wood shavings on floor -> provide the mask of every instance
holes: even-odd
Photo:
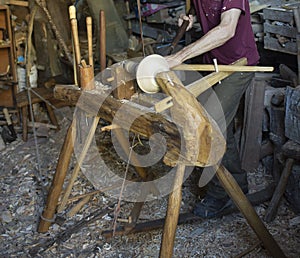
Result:
[[[101,210],[112,204],[116,204],[117,200],[103,194],[94,195],[91,199],[75,216],[68,218],[67,213],[71,205],[63,212],[57,214],[57,222],[51,226],[48,232],[42,234],[37,232],[37,227],[56,166],[57,161],[69,122],[64,120],[61,125],[62,129],[58,132],[50,131],[49,138],[38,138],[40,160],[39,169],[37,165],[36,152],[34,141],[32,137],[25,144],[19,135],[18,140],[8,145],[0,154],[0,184],[1,188],[0,209],[0,257],[7,257],[147,257],[158,257],[160,246],[162,230],[156,230],[124,236],[117,236],[107,239],[100,234],[103,230],[112,229],[113,214],[106,215],[64,239],[54,242],[53,241],[57,236],[97,210]],[[174,250],[174,257],[234,257],[257,244],[257,237],[240,213],[236,213],[217,219],[211,219],[178,226],[176,234]],[[287,257],[300,257],[300,222],[299,215],[293,214],[284,199],[280,206],[275,220],[266,225],[269,230],[283,250]],[[164,217],[167,204],[167,196],[157,200],[145,203],[140,216],[140,222]],[[197,175],[192,174],[184,184],[182,205],[181,212],[188,212],[197,200],[195,191]],[[261,166],[257,171],[249,173],[250,190],[254,191],[262,188],[270,178]],[[85,176],[81,174],[72,190],[72,196],[89,192],[95,190]],[[244,257],[271,257],[260,245]],[[134,204],[122,202],[119,218],[127,218]],[[268,203],[264,203],[255,208],[260,217],[264,216]],[[117,169],[123,168],[127,164],[115,163],[115,158],[111,157],[111,166]],[[102,147],[103,155],[110,155],[111,150]],[[108,141],[108,137],[102,135],[103,141]],[[74,166],[74,158],[70,166]]]

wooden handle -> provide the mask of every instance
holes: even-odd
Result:
[[[74,5],[70,5],[72,6],[69,6],[69,14],[70,20],[75,19],[76,19],[76,7]]]
[[[100,10],[99,15],[99,19],[100,37],[100,67],[101,71],[105,69],[106,67],[106,25],[105,12],[102,10]]]
[[[183,21],[182,25],[178,28],[176,35],[173,40],[170,46],[166,51],[165,55],[167,55],[171,54],[174,49],[177,45],[178,43],[185,33],[187,28],[189,24],[189,20],[183,20]],[[195,11],[194,8],[190,8],[187,14],[187,16],[191,15],[195,15]]]
[[[271,72],[275,69],[273,67],[255,66],[245,66],[227,65],[218,65],[218,71],[221,72]],[[204,64],[192,64],[190,65],[186,64],[182,64],[172,68],[172,70],[176,70],[195,71],[214,71],[216,70],[214,65]]]
[[[93,47],[92,36],[93,38],[92,33],[92,18],[90,17],[86,17],[87,34],[88,44],[88,61],[89,65],[93,66]]]
[[[79,65],[81,60],[80,46],[79,43],[78,30],[77,21],[76,19],[72,19],[71,22],[72,33],[74,45],[75,53],[76,64]]]
[[[3,112],[8,125],[11,125],[12,123],[9,113],[7,108],[3,108]]]
[[[183,23],[182,24],[178,30],[174,39],[173,40],[171,44],[171,47],[173,50],[183,36],[184,35],[189,24],[189,20],[183,20]]]

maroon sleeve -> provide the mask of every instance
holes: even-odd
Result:
[[[223,2],[223,6],[221,12],[225,12],[226,11],[234,8],[239,9],[244,13],[245,13],[246,7],[246,1],[248,0],[224,0]]]

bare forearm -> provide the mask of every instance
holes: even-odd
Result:
[[[209,51],[222,45],[232,37],[231,33],[230,33],[226,30],[220,26],[217,26],[201,38],[188,46],[182,49],[182,50],[175,54],[175,58],[179,60],[180,60],[181,63],[189,59],[202,54]]]
[[[202,54],[209,51],[222,45],[234,36],[238,20],[242,10],[236,9],[231,9],[221,14],[221,20],[220,24],[209,31],[201,38],[195,42],[187,46],[180,51],[173,55],[166,58],[171,68],[189,59]]]

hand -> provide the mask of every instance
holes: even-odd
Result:
[[[188,15],[188,16],[185,14],[181,14],[178,20],[178,25],[180,28],[184,20],[189,21],[189,24],[186,30],[187,31],[191,29],[193,25],[194,21],[194,16],[192,15]]]

